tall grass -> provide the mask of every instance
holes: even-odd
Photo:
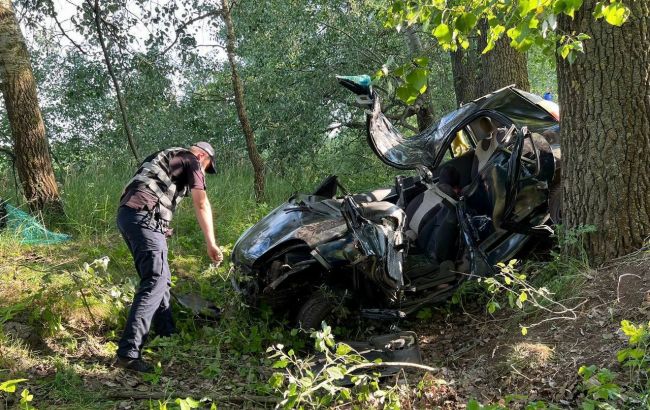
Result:
[[[329,172],[338,174],[342,183],[353,193],[391,185],[394,171],[382,164],[368,152],[369,157],[358,156],[355,161],[335,149],[319,155],[309,165],[280,174],[271,169],[267,169],[266,184],[266,197],[264,203],[255,203],[253,187],[253,174],[249,164],[233,160],[230,164],[220,164],[218,174],[206,176],[207,193],[212,205],[218,242],[227,249],[233,244],[243,231],[285,200],[294,192],[310,192]],[[56,171],[67,218],[63,223],[57,223],[56,229],[74,236],[75,242],[82,244],[90,251],[86,258],[98,256],[108,246],[115,251],[123,243],[116,228],[115,219],[120,197],[125,184],[132,176],[135,167],[129,162],[114,161],[101,163],[94,167],[72,165]],[[203,237],[195,218],[191,199],[186,199],[180,205],[172,224],[175,234],[169,241],[171,254],[185,254],[204,255]],[[0,181],[0,197],[9,198],[10,202],[25,209],[15,190],[10,170],[5,170]],[[94,246],[103,248],[93,250]],[[123,254],[121,247],[118,253]]]
[[[127,167],[112,166],[104,168],[80,171],[65,174],[62,179],[62,195],[67,216],[66,231],[85,238],[115,234],[115,217],[124,185],[132,176],[134,170]],[[210,175],[206,176],[207,193],[212,205],[216,228],[221,240],[227,242],[233,241],[247,224],[253,223],[260,212],[264,212],[284,201],[294,190],[297,181],[289,182],[275,175],[267,176],[266,203],[256,204],[254,199],[253,176],[249,168],[240,166],[236,168],[225,168],[214,176]],[[194,216],[191,199],[185,199],[180,205],[172,224],[176,234],[185,234],[198,229]]]

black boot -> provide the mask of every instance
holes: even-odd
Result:
[[[117,367],[137,372],[146,373],[154,373],[154,366],[148,363],[140,358],[136,359],[119,357],[118,355],[114,364],[114,367]]]

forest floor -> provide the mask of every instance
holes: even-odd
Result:
[[[277,399],[271,395],[267,382],[272,370],[264,350],[273,343],[280,342],[300,348],[302,342],[293,338],[283,325],[259,318],[253,319],[229,293],[223,272],[205,271],[199,280],[185,273],[192,265],[191,259],[177,258],[172,263],[179,286],[216,299],[226,309],[221,323],[202,322],[179,312],[180,337],[152,340],[145,351],[145,357],[162,364],[155,374],[142,376],[113,368],[112,363],[124,309],[118,302],[129,297],[117,295],[118,288],[88,276],[88,269],[79,268],[78,256],[89,251],[76,246],[64,247],[33,247],[27,252],[19,247],[3,248],[0,272],[0,322],[4,330],[0,341],[0,381],[15,378],[29,379],[18,388],[29,388],[35,407],[68,409],[101,408],[133,409],[148,408],[178,408],[175,399],[208,397],[222,408],[250,408],[273,407]],[[410,383],[402,400],[402,408],[465,408],[471,398],[484,403],[506,403],[511,408],[523,408],[526,403],[539,400],[565,408],[576,408],[584,397],[577,369],[583,365],[594,365],[620,373],[625,373],[616,360],[617,353],[627,345],[619,328],[621,320],[643,323],[648,321],[650,312],[650,255],[646,252],[630,256],[598,270],[584,272],[570,283],[564,283],[565,306],[577,306],[574,318],[563,319],[536,309],[527,311],[505,308],[491,314],[486,312],[485,300],[470,293],[462,298],[462,306],[454,305],[432,310],[428,318],[400,323],[402,329],[417,332],[425,364],[440,369],[434,374],[404,372],[400,384]],[[120,242],[109,241],[104,248],[93,252],[120,254]],[[85,294],[88,304],[81,303],[83,290],[90,282],[107,294],[103,297],[87,290]],[[12,396],[7,396],[0,407],[17,405]],[[128,257],[113,269],[128,269]],[[525,337],[520,330],[522,324],[530,329]],[[100,267],[91,275],[101,277]]]
[[[621,374],[616,381],[622,385],[626,384],[626,374],[633,370],[621,367],[616,354],[627,346],[627,339],[620,329],[622,319],[637,323],[647,323],[650,318],[650,254],[646,251],[620,260],[605,267],[584,273],[584,282],[567,293],[566,305],[577,306],[574,317],[564,319],[559,315],[538,310],[527,316],[513,314],[513,310],[505,309],[492,315],[486,313],[485,306],[475,304],[460,313],[435,315],[430,320],[431,324],[417,329],[426,363],[442,367],[438,377],[449,383],[436,400],[435,390],[429,394],[434,403],[444,408],[455,408],[473,398],[483,403],[503,403],[508,396],[514,399],[511,408],[532,401],[551,403],[563,408],[578,408],[585,396],[578,371],[581,366],[595,365]],[[530,329],[524,337],[520,331],[520,323],[525,323]]]

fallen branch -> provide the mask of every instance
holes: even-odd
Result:
[[[371,363],[364,363],[357,365],[353,366],[349,369],[348,373],[352,373],[352,372],[360,369],[390,366],[408,367],[415,368],[432,372],[438,372],[440,369],[420,364],[413,363],[407,362],[383,362],[377,363],[373,362]]]

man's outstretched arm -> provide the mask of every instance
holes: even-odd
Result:
[[[212,212],[210,203],[204,190],[193,189],[191,192],[193,203],[197,220],[204,235],[208,255],[213,262],[218,264],[224,259],[221,251],[217,245],[214,234]]]

